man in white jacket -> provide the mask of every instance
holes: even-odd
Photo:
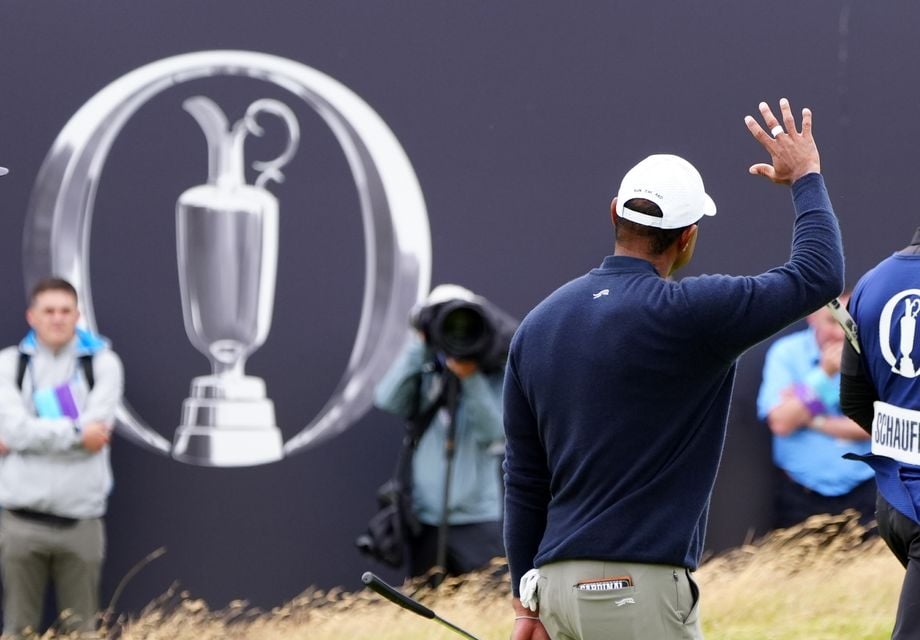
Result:
[[[2,577],[4,636],[19,637],[29,628],[39,632],[47,584],[53,582],[59,611],[70,611],[59,623],[64,631],[92,632],[96,625],[99,583],[105,545],[103,517],[112,482],[108,442],[123,388],[123,370],[120,360],[104,339],[78,327],[77,291],[65,280],[51,277],[38,283],[32,293],[26,317],[31,330],[19,345],[0,350],[0,532],[0,573]]]

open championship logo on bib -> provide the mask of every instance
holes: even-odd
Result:
[[[920,289],[908,289],[898,293],[888,300],[882,311],[879,322],[879,340],[882,356],[891,367],[892,372],[907,378],[914,378],[920,375],[920,369],[912,356],[917,340],[917,318],[920,313]]]

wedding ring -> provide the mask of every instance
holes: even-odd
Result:
[[[785,132],[782,126],[782,125],[777,124],[779,125],[774,126],[770,131],[771,135],[775,138],[778,135]]]

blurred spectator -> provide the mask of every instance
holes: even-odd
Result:
[[[34,287],[26,317],[32,329],[19,344],[0,351],[0,507],[0,573],[3,585],[4,638],[19,638],[29,628],[38,633],[48,580],[53,582],[58,609],[70,613],[60,621],[63,632],[94,632],[97,620],[100,574],[105,552],[104,512],[112,481],[108,444],[115,413],[123,391],[122,363],[103,338],[76,327],[79,319],[76,290],[66,281],[50,277]]]
[[[864,525],[874,520],[875,494],[872,469],[841,457],[847,452],[868,453],[870,446],[867,433],[850,419],[842,415],[839,398],[840,367],[845,333],[825,306],[806,317],[809,328],[778,339],[767,352],[757,403],[758,415],[769,427],[773,434],[773,461],[777,468],[773,528],[784,528],[794,525],[816,514],[837,514],[850,507],[859,511]]]

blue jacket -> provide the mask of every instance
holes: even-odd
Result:
[[[449,498],[448,523],[454,525],[501,520],[499,452],[503,438],[501,412],[501,389],[503,372],[486,375],[476,372],[463,380],[456,419],[455,451]],[[439,374],[431,368],[435,355],[419,340],[414,338],[375,389],[375,405],[382,410],[407,418],[429,402],[431,388]],[[420,441],[412,460],[413,483],[413,509],[420,522],[438,526],[442,521],[445,474],[445,445],[447,433],[447,425],[443,408],[433,419]]]
[[[504,388],[506,510],[505,539],[515,594],[524,571],[557,560],[588,559],[667,564],[697,568],[702,553],[709,503],[722,451],[737,358],[747,349],[838,296],[843,287],[843,257],[839,230],[821,175],[811,174],[798,180],[792,188],[796,212],[791,257],[785,265],[753,277],[709,275],[674,281],[661,278],[650,262],[628,257],[607,256],[600,267],[558,289],[526,316],[512,343]]]
[[[861,278],[854,289],[848,308],[857,324],[862,352],[859,357],[862,372],[876,392],[878,400],[893,406],[912,411],[920,411],[920,339],[917,316],[920,311],[920,255],[898,253],[884,260]],[[864,460],[875,470],[879,493],[898,511],[916,523],[920,523],[920,466],[901,462],[884,455],[869,454],[852,458]],[[884,420],[882,425],[873,424],[871,440],[916,455],[920,452],[920,429],[915,421]]]

